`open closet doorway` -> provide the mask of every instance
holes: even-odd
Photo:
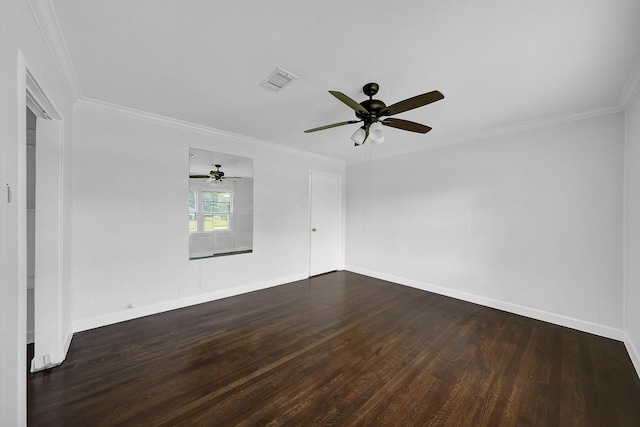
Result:
[[[19,239],[26,250],[20,254],[20,263],[25,266],[21,283],[26,283],[27,291],[26,305],[23,309],[26,314],[27,341],[34,344],[26,346],[29,359],[28,369],[32,372],[56,366],[64,360],[72,334],[69,333],[66,299],[63,283],[63,148],[63,123],[59,114],[29,70],[25,66],[25,104],[19,105],[26,127],[23,151],[24,172],[18,192],[21,203],[22,218],[26,226]]]
[[[27,201],[26,211],[27,239],[27,342],[28,346],[29,364],[33,356],[34,330],[35,272],[35,234],[36,186],[36,134],[37,116],[27,106],[26,111],[26,163]]]

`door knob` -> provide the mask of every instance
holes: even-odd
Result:
[[[312,228],[312,231],[315,232],[318,230],[316,228]]]

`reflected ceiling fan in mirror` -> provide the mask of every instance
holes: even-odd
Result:
[[[380,86],[376,83],[369,83],[363,86],[363,93],[370,98],[359,103],[339,91],[328,91],[335,97],[354,110],[357,120],[344,121],[303,131],[309,133],[349,124],[364,123],[351,137],[357,147],[369,139],[375,144],[384,142],[382,125],[419,133],[426,133],[430,131],[431,127],[411,121],[389,117],[397,114],[427,105],[444,98],[443,94],[437,90],[412,97],[388,106],[382,100],[372,99],[377,93]]]
[[[222,181],[227,179],[232,180],[240,179],[243,177],[231,177],[225,176],[225,173],[219,169],[223,166],[219,164],[216,164],[213,166],[217,169],[209,172],[209,174],[204,174],[200,175],[196,174],[190,174],[189,177],[191,179],[207,178],[207,183],[222,183]]]

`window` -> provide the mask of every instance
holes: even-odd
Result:
[[[196,192],[190,189],[189,194],[189,232],[197,231],[198,227],[197,226],[197,221],[196,217],[197,213],[196,207],[197,205],[196,196]]]
[[[189,190],[189,232],[210,232],[216,230],[229,230],[231,226],[230,222],[230,218],[232,202],[232,196],[231,192],[210,191],[203,191]]]
[[[225,229],[229,229],[229,216],[231,209],[231,193],[225,192],[203,191],[202,194],[202,199],[204,218],[204,231],[220,230]]]

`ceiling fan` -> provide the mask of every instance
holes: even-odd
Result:
[[[430,131],[431,127],[415,122],[389,117],[394,115],[426,105],[444,98],[443,94],[437,90],[412,97],[388,106],[381,100],[373,99],[380,87],[377,83],[367,83],[363,88],[363,93],[370,98],[359,103],[339,91],[328,91],[335,97],[354,110],[358,120],[349,120],[303,131],[309,133],[340,126],[362,122],[364,124],[351,136],[356,146],[363,144],[369,138],[375,143],[385,142],[382,130],[382,125],[419,133],[426,133]]]
[[[223,166],[219,164],[215,164],[216,170],[214,171],[210,171],[209,174],[203,175],[190,174],[189,177],[192,178],[207,178],[207,182],[221,182],[226,179],[240,179],[243,177],[231,177],[225,176],[225,173],[219,169]]]

